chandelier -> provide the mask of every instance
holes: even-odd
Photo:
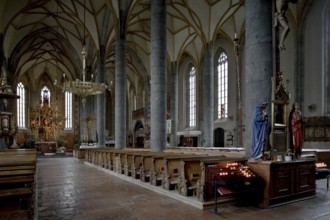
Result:
[[[93,81],[93,74],[91,74],[91,79],[90,81],[86,81],[86,60],[87,54],[85,42],[85,26],[86,28],[85,21],[85,0],[84,1],[84,38],[82,52],[82,62],[83,66],[82,73],[82,80],[76,79],[75,81],[67,80],[66,79],[65,74],[63,74],[63,76],[64,80],[63,85],[58,84],[56,80],[54,84],[60,87],[61,87],[63,92],[69,92],[82,97],[82,104],[85,105],[86,101],[86,97],[92,95],[97,95],[103,93],[107,87],[106,84],[102,83],[97,83]]]

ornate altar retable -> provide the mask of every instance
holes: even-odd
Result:
[[[42,100],[40,101],[41,105],[35,109],[30,109],[30,127],[34,134],[37,140],[35,144],[37,149],[45,153],[52,153],[56,152],[57,148],[58,133],[64,128],[64,119],[61,114],[57,109],[57,107],[53,108],[49,101],[48,90],[43,90]]]

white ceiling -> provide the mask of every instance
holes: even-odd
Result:
[[[115,55],[115,36],[118,30],[118,20],[120,8],[124,11],[128,11],[126,21],[127,43],[128,49],[127,64],[129,77],[134,77],[134,73],[148,78],[149,73],[150,47],[150,0],[84,0],[63,0],[0,0],[0,30],[3,35],[3,53],[8,62],[9,70],[19,78],[31,72],[40,76],[46,67],[52,72],[50,77],[54,79],[65,73],[71,78],[78,78],[81,67],[81,52],[85,34],[86,43],[89,57],[88,64],[92,69],[96,69],[97,56],[100,45],[104,45],[106,49],[106,67],[107,75],[113,75]],[[167,47],[168,61],[179,61],[184,54],[189,54],[198,60],[202,57],[203,47],[214,40],[220,35],[230,41],[236,32],[239,38],[244,38],[244,0],[167,0]]]

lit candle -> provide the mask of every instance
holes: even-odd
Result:
[[[234,37],[236,40],[237,36],[237,33],[235,32]]]

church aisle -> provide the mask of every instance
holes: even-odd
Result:
[[[174,199],[133,184],[84,164],[84,163],[73,158],[38,158],[37,165],[38,166],[37,201],[38,207],[36,211],[39,220],[55,220],[59,219],[74,220],[154,220],[164,220],[170,219],[181,220],[195,220],[204,219],[208,220],[219,219],[246,219],[250,220],[255,219],[265,219],[269,220],[276,219],[314,219],[323,220],[330,218],[330,192],[325,191],[326,180],[321,180],[316,183],[318,188],[316,198],[269,209],[261,209],[257,207],[240,207],[228,204],[224,205],[219,205],[219,215],[215,215],[209,210],[200,210],[185,204]]]

